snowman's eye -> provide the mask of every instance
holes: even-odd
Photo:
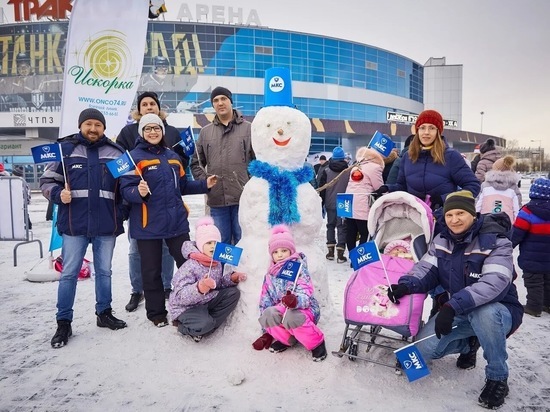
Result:
[[[271,125],[268,123],[266,126],[269,128]]]
[[[290,125],[292,123],[289,121],[287,121],[287,124]]]

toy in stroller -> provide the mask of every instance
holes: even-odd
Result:
[[[336,356],[341,357],[345,355],[351,360],[359,359],[394,368],[399,368],[399,362],[389,363],[376,357],[381,351],[372,351],[373,347],[393,351],[400,348],[409,338],[413,341],[421,326],[423,306],[426,295],[422,294],[408,295],[400,299],[400,305],[393,304],[387,297],[388,283],[395,284],[402,275],[408,272],[427,250],[433,231],[434,224],[431,209],[423,202],[414,196],[404,192],[394,192],[381,197],[373,203],[368,216],[368,230],[371,238],[383,253],[380,260],[362,267],[353,273],[346,286],[344,300],[344,317],[346,325],[339,351],[331,352]],[[400,245],[411,245],[405,254],[397,253],[388,254],[387,246],[396,243]],[[361,352],[360,345],[366,345],[365,357]]]

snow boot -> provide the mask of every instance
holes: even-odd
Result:
[[[328,253],[326,255],[326,259],[329,260],[334,260],[335,256],[334,251],[335,253],[335,245],[327,245],[328,249]]]
[[[344,256],[345,248],[339,247],[336,248],[337,252],[337,263],[343,263],[347,262],[347,258]]]
[[[112,313],[112,309],[110,308],[103,310],[99,315],[96,311],[97,321],[97,327],[107,327],[112,330],[121,329],[127,327],[127,323],[122,320],[115,318]]]
[[[322,341],[321,344],[312,350],[312,358],[314,362],[320,362],[324,360],[327,356],[326,346],[324,341]]]
[[[51,340],[51,346],[54,348],[60,348],[67,344],[70,336],[72,336],[71,321],[67,320],[58,320],[57,322],[58,326],[55,334]]]
[[[506,397],[509,392],[509,388],[507,384],[507,379],[500,381],[496,381],[487,379],[478,400],[479,405],[485,408],[490,409],[497,409],[503,405]]]
[[[459,368],[465,370],[469,370],[475,368],[476,364],[477,351],[479,350],[480,346],[479,340],[474,336],[469,338],[469,342],[470,348],[469,352],[465,354],[460,354],[455,365]]]
[[[280,342],[278,341],[274,341],[271,345],[269,349],[270,352],[275,353],[279,353],[284,351],[291,347]]]
[[[126,311],[131,312],[135,311],[137,308],[140,302],[144,300],[144,296],[143,293],[132,293],[131,296],[129,303],[125,306]]]

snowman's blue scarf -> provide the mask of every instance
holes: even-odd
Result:
[[[264,179],[269,183],[269,215],[268,220],[270,225],[274,225],[283,223],[288,225],[300,222],[300,216],[297,205],[297,187],[299,184],[308,183],[313,179],[313,171],[311,167],[304,166],[295,170],[282,170],[265,162],[254,160],[249,165],[248,171],[252,176]]]

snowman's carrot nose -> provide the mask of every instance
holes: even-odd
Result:
[[[285,132],[281,129],[278,129],[277,133],[280,135],[281,135]]]

